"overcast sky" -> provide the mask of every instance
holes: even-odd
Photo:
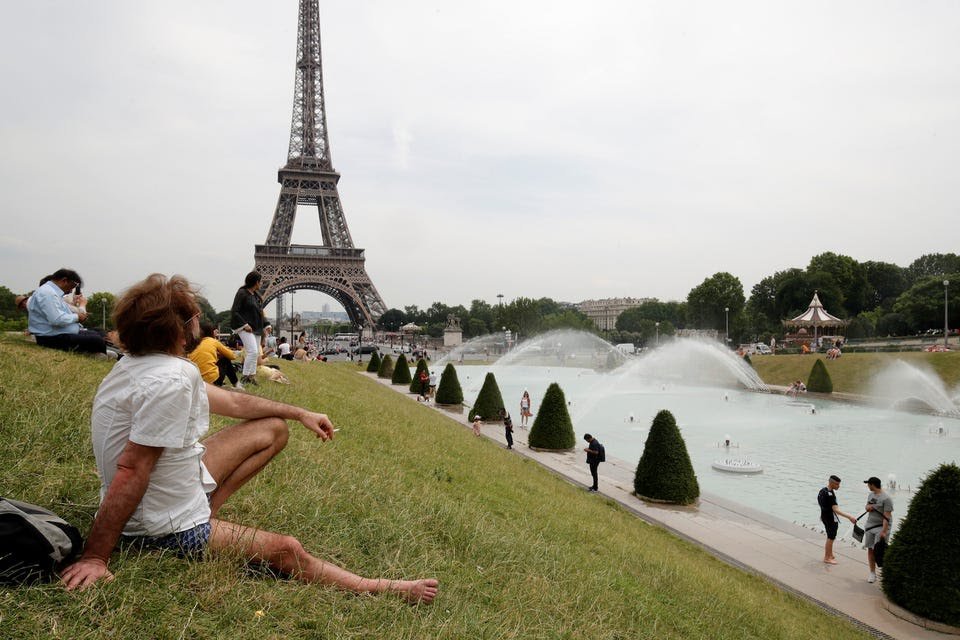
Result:
[[[960,133],[960,2],[768,2],[516,1],[456,2],[320,0],[326,106],[334,167],[341,173],[340,194],[355,245],[366,249],[367,270],[388,307],[526,296],[565,300],[627,296],[684,299],[690,289],[718,270],[740,277],[747,294],[759,279],[826,251],[905,265],[924,253],[955,251]],[[217,310],[226,308],[253,262],[253,245],[265,240],[279,191],[275,172],[286,160],[292,102],[298,2],[169,0],[165,2],[0,0],[0,141],[0,283],[20,292],[60,265],[78,269],[89,291],[119,291],[151,272],[182,273],[198,284]],[[300,208],[293,242],[321,243],[316,212]]]

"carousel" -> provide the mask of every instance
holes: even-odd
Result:
[[[792,319],[782,321],[785,327],[797,329],[796,333],[786,335],[786,339],[791,342],[798,343],[810,350],[817,350],[824,328],[838,328],[845,327],[848,322],[828,313],[820,301],[816,290],[807,310]],[[812,340],[809,333],[810,329],[814,330]]]

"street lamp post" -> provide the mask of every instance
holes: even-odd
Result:
[[[943,284],[945,289],[944,294],[944,348],[947,348],[948,340],[948,292],[949,280],[944,279]]]
[[[725,343],[729,345],[729,307],[724,307],[725,315]]]
[[[658,320],[656,323],[655,321],[656,335],[656,346],[659,346],[659,327],[660,323]]]
[[[503,306],[502,302],[504,295],[503,293],[497,294],[498,302],[498,320],[502,322]]]
[[[290,340],[292,349],[296,342],[294,334],[294,297],[295,291],[291,291],[291,300],[290,323],[290,329],[291,335]]]

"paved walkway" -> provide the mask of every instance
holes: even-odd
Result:
[[[833,566],[822,563],[824,539],[822,534],[709,494],[702,494],[696,507],[680,507],[648,504],[632,495],[636,462],[626,462],[607,455],[607,462],[600,465],[599,484],[601,494],[616,501],[645,520],[662,527],[700,546],[716,557],[747,571],[764,576],[782,588],[795,593],[835,613],[848,617],[856,624],[880,637],[911,639],[947,639],[954,637],[922,628],[897,617],[883,607],[884,600],[879,585],[865,582],[868,572],[865,550],[837,540],[834,551],[839,563]],[[534,460],[572,482],[588,487],[592,481],[580,446],[575,453],[551,453],[534,451],[527,446],[527,431],[519,428],[515,419],[514,452]],[[503,427],[498,423],[483,425],[484,436],[505,446]],[[466,410],[460,416],[441,410],[442,414],[470,429]],[[390,381],[374,378],[416,401],[416,397],[406,393],[406,387],[390,385]]]

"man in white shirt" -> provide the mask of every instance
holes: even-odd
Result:
[[[326,415],[252,395],[233,393],[203,382],[196,367],[182,356],[189,337],[198,338],[200,311],[190,284],[183,277],[155,274],[130,288],[116,304],[115,317],[120,338],[129,353],[104,379],[95,398],[92,417],[92,440],[101,482],[101,503],[81,558],[63,571],[60,577],[68,590],[88,588],[99,580],[113,580],[107,562],[121,535],[130,543],[149,549],[167,549],[188,558],[223,552],[266,563],[279,572],[309,583],[318,582],[360,593],[394,592],[412,603],[430,603],[437,594],[438,583],[435,579],[395,580],[365,578],[310,555],[296,538],[218,520],[217,513],[227,499],[260,471],[288,442],[287,420],[297,420],[324,442],[333,438],[334,428]],[[244,420],[205,439],[210,412]]]

